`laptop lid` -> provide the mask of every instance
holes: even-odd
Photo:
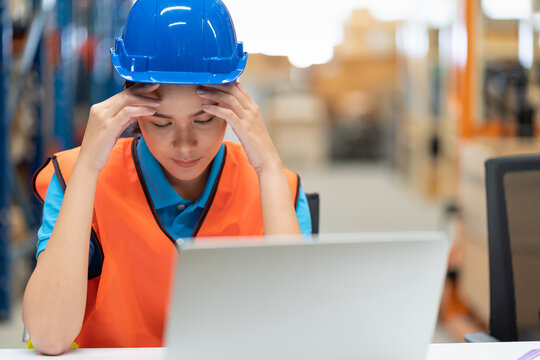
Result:
[[[390,233],[322,235],[308,243],[288,238],[277,241],[229,243],[225,238],[211,244],[189,245],[181,250],[177,266],[166,340],[168,359],[221,359],[225,360],[258,359],[388,359],[393,358],[424,359],[434,329],[446,267],[449,245],[442,233]]]

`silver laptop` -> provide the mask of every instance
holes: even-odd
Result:
[[[446,267],[449,245],[443,233],[381,233],[322,235],[309,241],[287,238],[282,238],[251,241],[236,239],[236,243],[226,239],[182,247],[177,266],[166,340],[168,359],[240,360],[363,359],[424,359],[434,330]]]

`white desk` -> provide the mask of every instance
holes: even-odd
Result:
[[[427,360],[516,360],[528,351],[536,348],[540,348],[540,342],[513,342],[511,343],[481,343],[469,344],[465,343],[449,344],[431,344],[429,347]],[[61,359],[71,359],[88,360],[92,359],[109,360],[166,360],[166,350],[163,348],[124,348],[122,349],[79,349],[71,351],[61,357]],[[0,349],[0,360],[6,360],[29,359],[31,358],[44,360],[44,358],[38,356],[36,350],[6,349]]]
[[[113,349],[78,349],[70,350],[59,358],[63,359],[96,360],[94,359],[105,360],[166,360],[166,348],[115,348]],[[0,351],[0,360],[37,359],[43,360],[46,359],[54,359],[54,357],[47,357],[39,356],[36,350],[14,349],[4,349]]]
[[[517,360],[527,352],[536,348],[540,348],[540,342],[500,342],[496,343],[466,343],[444,344],[430,344],[428,352],[428,360],[513,360]]]

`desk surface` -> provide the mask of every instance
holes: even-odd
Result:
[[[457,359],[464,360],[517,360],[528,351],[536,348],[540,348],[540,342],[513,342],[509,343],[481,343],[469,344],[465,343],[445,344],[431,344],[429,347],[427,360],[453,360]],[[119,349],[82,349],[72,350],[60,358],[73,359],[77,359],[124,360],[166,360],[166,348],[121,348]],[[11,349],[0,349],[0,359],[5,360],[37,358],[42,359],[35,350]]]

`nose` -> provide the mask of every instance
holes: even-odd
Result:
[[[173,146],[175,150],[182,154],[187,155],[192,153],[197,146],[198,142],[196,135],[191,126],[187,125],[180,125],[175,128],[175,132],[173,142]]]

